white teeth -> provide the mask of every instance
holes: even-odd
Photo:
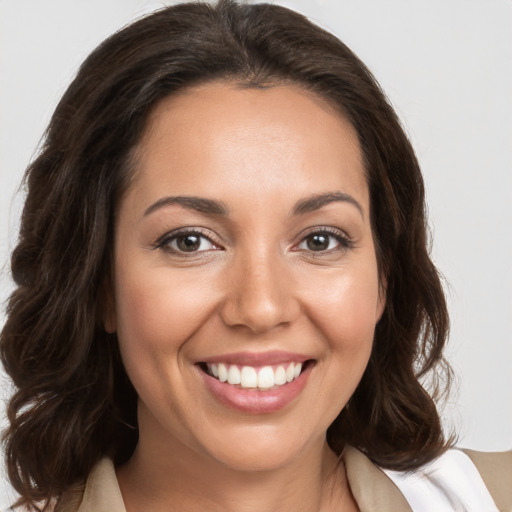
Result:
[[[256,388],[258,384],[258,378],[256,370],[252,367],[244,366],[241,371],[241,386],[244,388]]]
[[[273,387],[275,383],[274,372],[271,366],[266,366],[261,368],[258,374],[258,388],[264,389]]]
[[[226,366],[224,364],[220,363],[218,366],[218,374],[219,374],[218,378],[220,382],[226,382],[228,379],[228,374]]]
[[[283,366],[279,366],[275,371],[274,376],[275,385],[282,385],[286,383],[287,382],[286,377],[286,372]]]
[[[232,364],[229,368],[228,373],[228,383],[231,384],[235,385],[236,384],[240,384],[241,380],[241,378],[240,371],[237,366],[233,365]]]
[[[292,363],[290,363],[287,368],[286,371],[286,378],[287,382],[291,382],[293,380],[294,376],[294,364]]]
[[[276,367],[269,366],[265,366],[259,369],[249,366],[244,366],[240,369],[238,365],[231,365],[222,363],[214,364],[207,363],[207,365],[210,374],[224,384],[226,382],[232,385],[239,385],[243,388],[249,388],[268,389],[288,383],[298,378],[302,370],[302,363],[294,363],[292,362],[287,365],[280,365]]]

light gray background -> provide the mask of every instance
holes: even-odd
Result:
[[[373,0],[290,0],[277,2],[300,11],[338,35],[368,64],[390,97],[415,145],[426,179],[431,226],[434,234],[433,257],[446,278],[452,326],[448,355],[459,377],[444,413],[446,424],[457,427],[460,445],[485,450],[512,449],[512,268],[512,2],[508,0]],[[133,19],[167,3],[139,0],[0,0],[0,301],[4,301],[12,288],[8,274],[8,255],[14,246],[22,197],[17,191],[24,169],[34,153],[53,108],[85,56],[108,35]],[[12,493],[0,478],[0,508],[6,506]],[[4,376],[0,396],[8,396],[10,388]],[[1,307],[0,326],[5,317]]]

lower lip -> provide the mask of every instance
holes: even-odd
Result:
[[[240,388],[226,383],[222,383],[215,378],[207,374],[199,368],[197,368],[201,375],[207,388],[214,396],[219,401],[224,405],[242,412],[253,414],[263,414],[275,412],[284,408],[292,402],[300,393],[304,387],[314,364],[308,364],[307,366],[296,379],[291,382],[275,388],[266,390],[250,389]]]

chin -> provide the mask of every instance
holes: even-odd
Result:
[[[310,445],[322,446],[326,435],[319,436],[317,442],[307,441],[297,431],[284,433],[274,428],[257,426],[242,429],[227,436],[223,436],[222,440],[215,442],[213,447],[207,450],[212,458],[230,469],[240,472],[261,472],[277,470],[293,463],[298,459],[308,454]]]

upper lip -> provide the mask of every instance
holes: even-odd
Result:
[[[209,357],[201,361],[201,363],[224,363],[245,366],[258,366],[275,365],[283,363],[296,362],[303,362],[313,358],[310,356],[298,353],[283,351],[253,352],[248,352],[238,352]]]

